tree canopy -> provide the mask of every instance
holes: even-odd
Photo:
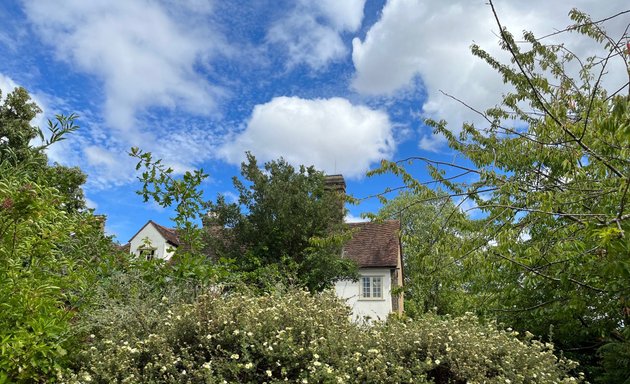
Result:
[[[88,305],[95,280],[96,261],[102,256],[112,251],[111,242],[101,231],[99,222],[88,210],[83,210],[83,196],[81,187],[86,177],[77,169],[48,164],[44,149],[62,139],[64,135],[76,129],[75,116],[58,116],[56,123],[49,122],[50,134],[48,138],[40,137],[42,145],[34,145],[33,141],[41,132],[39,128],[31,126],[31,121],[40,111],[23,88],[18,88],[7,96],[0,108],[0,309],[0,382],[41,382],[53,380],[63,367],[76,336],[70,329],[77,313]]]
[[[462,104],[482,117],[484,124],[464,124],[460,134],[454,134],[445,121],[428,120],[427,124],[446,139],[451,149],[463,155],[464,161],[451,163],[418,157],[406,161],[425,163],[434,179],[446,193],[444,199],[468,199],[481,213],[473,238],[484,245],[474,250],[458,248],[459,240],[443,233],[454,245],[449,253],[476,271],[463,286],[472,294],[483,295],[484,300],[471,308],[522,330],[528,330],[539,336],[553,339],[567,354],[577,357],[597,375],[600,368],[599,357],[615,350],[618,358],[602,377],[605,382],[622,382],[630,371],[630,364],[617,353],[629,345],[628,323],[630,288],[630,244],[628,240],[630,225],[629,191],[630,185],[630,102],[627,81],[608,90],[601,86],[614,60],[630,74],[625,36],[609,36],[600,23],[575,10],[570,15],[576,24],[562,32],[574,33],[601,45],[605,56],[579,57],[563,44],[549,44],[526,31],[518,42],[501,24],[495,12],[500,30],[500,46],[512,57],[509,63],[501,62],[477,45],[472,45],[472,52],[493,67],[512,88],[501,104],[484,111]],[[380,172],[391,171],[402,176],[411,192],[425,194],[426,184],[414,178],[412,167],[404,166],[407,162],[384,162]]]
[[[219,256],[234,260],[236,267],[243,272],[252,272],[256,279],[268,279],[272,282],[274,277],[315,290],[321,290],[340,278],[354,276],[355,265],[350,261],[341,257],[341,244],[345,238],[343,224],[344,211],[343,206],[344,197],[335,191],[327,190],[325,183],[325,175],[311,167],[300,166],[297,170],[283,159],[266,163],[261,170],[254,156],[248,153],[246,162],[241,165],[241,179],[234,177],[233,182],[238,194],[238,201],[233,203],[227,202],[224,196],[219,196],[216,202],[210,202],[206,222],[207,227],[220,228],[218,238],[213,244]]]

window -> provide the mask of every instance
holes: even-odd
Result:
[[[382,299],[383,295],[382,288],[382,276],[363,276],[361,279],[361,298],[366,299]]]
[[[139,256],[146,259],[147,260],[152,260],[155,256],[156,252],[156,248],[152,248],[147,246],[143,246],[143,247],[138,248]]]

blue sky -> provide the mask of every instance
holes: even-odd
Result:
[[[85,189],[90,207],[108,216],[107,231],[124,244],[149,218],[169,226],[169,211],[143,201],[133,192],[139,188],[132,159],[126,154],[133,145],[152,152],[179,172],[202,167],[210,176],[203,186],[207,200],[221,193],[232,196],[231,180],[248,150],[262,162],[282,157],[294,164],[313,165],[329,173],[343,173],[350,193],[361,198],[401,184],[391,176],[365,178],[365,172],[377,166],[380,160],[422,156],[457,162],[461,158],[446,147],[442,139],[422,124],[423,117],[445,119],[456,132],[464,121],[479,122],[477,117],[439,91],[447,92],[483,110],[496,104],[508,89],[491,69],[468,52],[473,42],[496,53],[497,29],[485,0],[320,0],[316,1],[120,0],[29,0],[18,2],[10,0],[0,3],[0,88],[5,93],[17,85],[27,88],[45,112],[33,123],[43,126],[46,118],[58,113],[79,113],[80,132],[48,152],[51,160],[65,165],[80,166],[89,177]],[[505,26],[516,33],[527,28],[542,36],[571,24],[567,14],[574,6],[599,19],[629,8],[624,0],[494,1]],[[377,212],[379,205],[375,199],[366,199],[361,205],[348,207],[351,221],[365,212]],[[557,36],[579,53],[592,49],[571,35]],[[628,17],[614,19],[605,26],[614,34],[628,24]],[[426,178],[421,167],[417,167],[418,178]],[[624,75],[612,73],[610,82]]]

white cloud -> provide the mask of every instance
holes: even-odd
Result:
[[[370,220],[366,218],[360,217],[355,216],[350,213],[349,213],[345,216],[344,221],[346,223],[355,223],[366,222]]]
[[[68,0],[46,2],[26,1],[25,11],[41,37],[55,47],[59,58],[87,73],[97,75],[102,79],[106,96],[104,111],[107,123],[111,126],[120,130],[134,145],[146,139],[138,130],[136,116],[138,112],[154,106],[181,109],[198,114],[210,113],[220,90],[209,83],[194,69],[200,58],[216,50],[221,38],[201,23],[196,23],[190,12],[184,13],[185,7],[175,12],[151,1],[96,1]],[[187,2],[191,9],[211,11],[210,7],[202,8],[202,2]]]
[[[363,11],[365,0],[326,0],[313,2],[304,0],[298,2],[294,9],[284,18],[273,24],[268,33],[267,38],[270,43],[283,45],[288,52],[288,67],[304,63],[315,69],[325,67],[329,62],[343,58],[349,52],[341,37],[342,32],[354,32],[360,27],[363,16]]]
[[[225,94],[224,90],[210,83],[202,71],[207,69],[208,61],[220,54],[229,55],[232,51],[222,35],[213,30],[208,20],[213,10],[212,1],[202,0],[176,1],[172,0],[156,1],[63,0],[52,2],[26,0],[24,6],[26,15],[42,39],[54,47],[58,59],[67,63],[71,69],[94,75],[101,81],[104,94],[102,111],[79,111],[81,129],[68,140],[53,146],[49,152],[52,160],[69,165],[81,165],[89,175],[88,184],[93,188],[100,189],[127,183],[135,178],[134,162],[127,154],[130,147],[137,146],[159,158],[180,173],[210,158],[212,154],[207,143],[216,141],[208,120],[217,115],[216,102]],[[154,114],[154,108],[161,108]]]
[[[98,205],[96,202],[89,198],[85,197],[85,203],[88,208],[96,210],[98,209]]]
[[[89,169],[98,170],[97,172],[90,172],[90,177],[87,179],[89,184],[96,187],[102,187],[125,183],[135,179],[130,171],[134,169],[134,162],[124,153],[116,152],[94,145],[84,147],[83,154],[87,163],[83,165],[89,167]]]
[[[262,162],[282,157],[293,164],[313,165],[317,168],[328,173],[342,173],[348,177],[361,177],[372,163],[391,157],[394,147],[391,123],[386,113],[363,106],[352,105],[348,100],[339,98],[306,100],[296,97],[278,97],[265,104],[256,106],[245,130],[221,148],[220,153],[227,161],[237,164],[244,159],[244,151],[250,151]]]
[[[12,92],[14,88],[18,87],[18,84],[11,78],[0,73],[0,89],[2,92],[2,99],[4,99],[8,93]]]
[[[490,8],[483,1],[389,0],[382,11],[381,19],[372,26],[363,40],[353,39],[353,60],[356,71],[353,86],[360,93],[374,95],[393,95],[413,85],[415,77],[419,76],[427,94],[423,108],[424,116],[448,120],[450,128],[458,131],[464,121],[481,122],[481,118],[457,102],[439,92],[441,90],[462,100],[477,109],[484,110],[498,103],[502,94],[509,90],[497,73],[480,59],[473,57],[469,47],[474,42],[498,58],[506,59],[505,53],[500,52],[497,45],[497,28]],[[561,29],[571,24],[567,14],[573,6],[592,14],[594,21],[628,8],[626,2],[620,0],[601,2],[578,0],[572,3],[535,0],[527,2],[496,2],[496,6],[503,24],[519,38],[522,30],[531,30],[539,36]],[[593,46],[578,38],[577,34],[562,34],[544,41],[548,43],[563,41],[575,52],[594,54]],[[436,150],[443,142],[439,137],[427,136],[420,141],[420,147],[426,150]],[[610,71],[609,82],[615,84],[623,84],[622,77],[625,72],[618,61],[619,68]],[[613,34],[619,35],[625,25],[621,17],[605,25]]]

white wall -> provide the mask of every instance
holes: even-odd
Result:
[[[344,280],[338,281],[335,285],[335,291],[337,296],[345,300],[352,309],[354,319],[359,319],[367,317],[371,319],[385,320],[392,311],[391,292],[392,285],[391,282],[391,270],[388,268],[363,268],[358,270],[361,276],[382,276],[382,281],[383,299],[361,299],[360,292],[361,279],[355,282],[348,280]]]
[[[169,260],[172,256],[174,252],[173,247],[169,244],[166,241],[153,225],[152,223],[148,223],[130,242],[130,252],[139,257],[139,248],[143,247],[146,239],[149,241],[152,247],[156,248],[155,258]]]

